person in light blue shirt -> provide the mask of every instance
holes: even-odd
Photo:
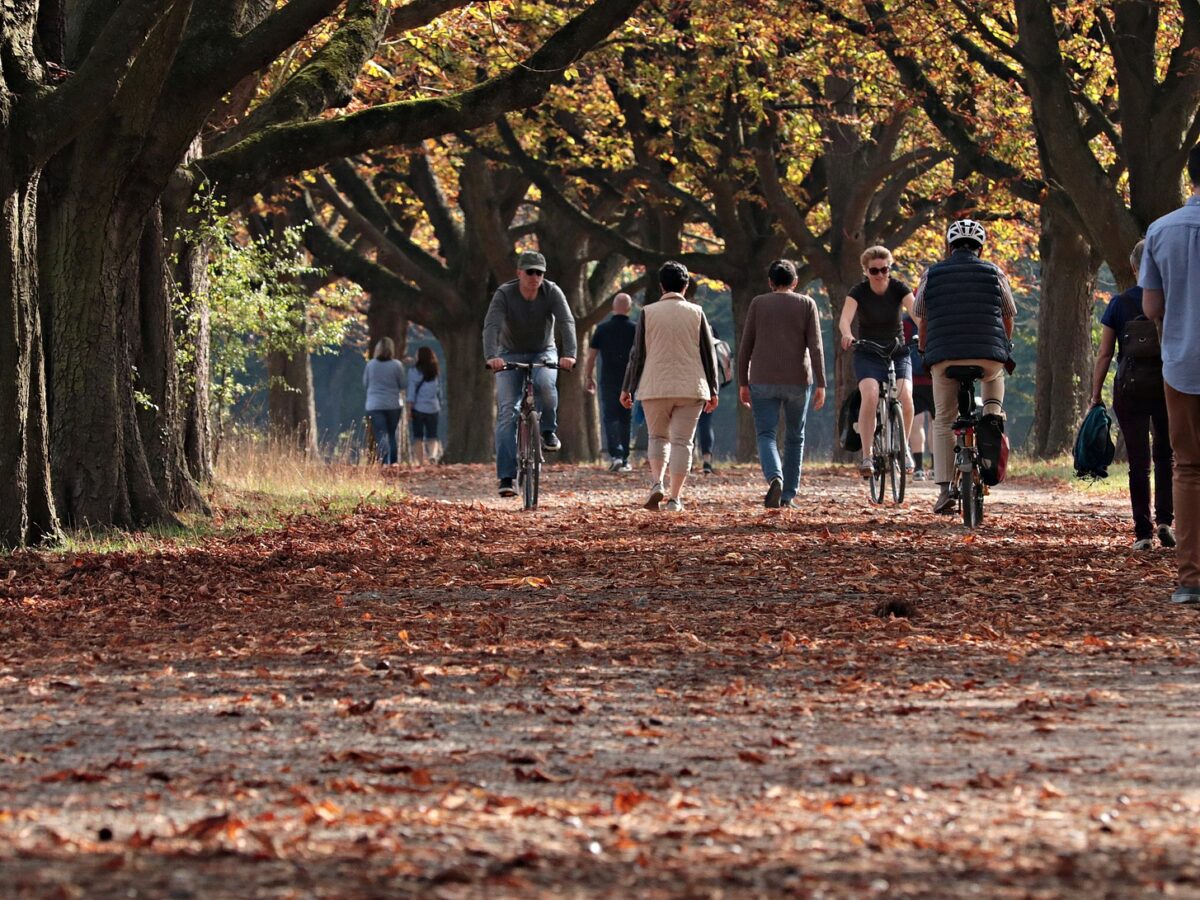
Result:
[[[1178,585],[1171,598],[1177,604],[1200,605],[1200,144],[1189,152],[1187,169],[1193,191],[1183,207],[1156,220],[1147,230],[1139,278],[1145,316],[1160,323],[1163,376],[1170,436],[1175,458],[1174,493],[1176,526]]]
[[[437,358],[430,346],[421,346],[418,351],[416,363],[408,371],[408,382],[407,395],[411,424],[412,439],[418,465],[436,462],[441,458],[438,436],[438,421],[441,408],[441,383]]]
[[[367,363],[363,375],[363,384],[366,389],[366,399],[365,410],[370,420],[376,443],[380,464],[393,465],[398,462],[398,445],[397,434],[403,411],[404,371],[402,363],[395,358],[395,343],[390,337],[384,337],[376,343],[373,356]]]

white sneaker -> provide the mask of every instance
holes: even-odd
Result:
[[[682,501],[676,498],[672,498],[667,501],[665,508],[665,512],[679,512],[683,511],[683,506]]]
[[[1132,550],[1137,551],[1148,551],[1153,549],[1153,542],[1152,538],[1144,538],[1135,541],[1132,546]]]
[[[665,495],[663,489],[661,481],[653,485],[646,501],[643,505],[645,509],[659,511],[659,506]]]

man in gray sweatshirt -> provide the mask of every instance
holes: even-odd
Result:
[[[499,492],[502,497],[515,496],[514,482],[517,462],[516,425],[524,376],[521,370],[501,371],[507,362],[557,362],[560,368],[570,370],[576,361],[577,349],[574,319],[563,292],[556,284],[545,279],[546,261],[541,253],[526,250],[519,255],[517,278],[500,286],[492,298],[483,326],[483,348],[488,367],[497,373],[497,410],[495,438]],[[557,394],[555,369],[538,368],[533,373],[541,421],[543,448],[548,451],[557,451],[561,445],[556,434]],[[562,353],[555,346],[555,333]]]

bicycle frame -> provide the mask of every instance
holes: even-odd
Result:
[[[523,376],[517,419],[517,481],[523,492],[525,509],[535,509],[538,503],[540,486],[540,469],[545,460],[540,433],[540,415],[537,410],[533,372],[536,368],[558,368],[557,363],[537,362],[525,363],[509,362],[500,371],[522,370]]]
[[[984,498],[989,492],[980,475],[979,453],[975,440],[976,427],[982,419],[982,413],[975,401],[975,378],[960,377],[955,379],[959,382],[958,404],[959,415],[951,427],[955,436],[954,465],[949,488],[951,494],[958,502],[964,524],[968,527],[975,527],[982,522]]]
[[[880,385],[880,393],[875,412],[875,427],[873,439],[873,471],[870,478],[869,493],[873,502],[882,503],[884,494],[884,480],[890,476],[893,499],[898,504],[903,502],[906,483],[906,464],[904,443],[908,439],[903,426],[903,414],[900,406],[898,381],[896,377],[895,356],[904,345],[899,340],[888,346],[869,341],[860,340],[855,342],[855,346],[861,346],[887,361],[887,380]]]

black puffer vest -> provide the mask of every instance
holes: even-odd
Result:
[[[1005,332],[1002,311],[1001,275],[997,266],[961,249],[928,270],[924,292],[926,329],[925,364],[927,368],[945,360],[978,359],[1005,361],[1009,358],[1009,340]]]

